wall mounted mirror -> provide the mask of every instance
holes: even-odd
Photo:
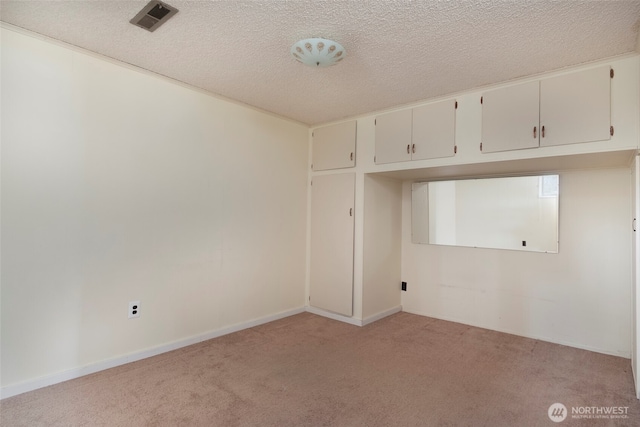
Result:
[[[559,175],[532,176],[421,182],[412,184],[412,243],[489,248],[554,253],[558,253]]]

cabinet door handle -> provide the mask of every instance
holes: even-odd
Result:
[[[533,138],[537,138],[537,126],[534,126],[533,131]]]
[[[350,154],[350,160],[353,161],[354,154],[352,151]]]
[[[410,146],[408,143],[407,148],[407,154],[410,154]]]
[[[415,144],[412,144],[412,153],[415,153]]]
[[[353,208],[350,208],[349,212],[350,216],[353,216]]]
[[[542,126],[541,129],[541,135],[543,139],[545,136],[545,126]]]

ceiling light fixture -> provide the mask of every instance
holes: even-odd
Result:
[[[335,64],[342,60],[345,56],[346,52],[342,45],[334,41],[321,38],[309,38],[297,42],[293,44],[290,51],[293,57],[298,61],[306,65],[314,67],[327,67]]]

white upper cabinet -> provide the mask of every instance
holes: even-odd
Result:
[[[346,122],[319,128],[314,130],[313,137],[312,155],[313,159],[312,164],[315,171],[355,167],[356,131],[356,120]]]
[[[482,133],[481,140],[483,153],[539,147],[539,81],[527,83],[498,89],[483,93],[482,100]]]
[[[494,90],[483,94],[482,117],[482,153],[597,141],[611,140],[611,69],[608,65],[547,79]]]
[[[541,81],[540,110],[540,146],[548,146],[606,140],[610,140],[611,112],[610,104],[611,84],[611,67],[604,66],[548,79]]]
[[[375,136],[375,163],[378,164],[398,162],[411,160],[412,128],[412,109],[406,109],[382,115],[376,117]]]
[[[412,160],[420,160],[455,156],[455,134],[456,100],[448,100],[419,107],[413,109],[411,156]]]
[[[390,113],[376,117],[375,144],[376,164],[399,162],[411,160],[421,160],[454,156],[456,150],[455,138],[456,102],[454,99]]]

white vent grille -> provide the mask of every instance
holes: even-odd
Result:
[[[177,9],[163,2],[155,0],[152,0],[129,22],[152,33],[154,31],[179,11]]]

